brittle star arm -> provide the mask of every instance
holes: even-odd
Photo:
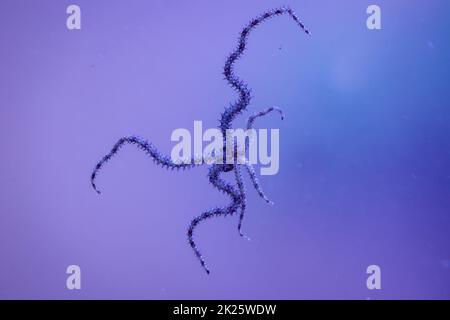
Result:
[[[267,11],[254,19],[241,31],[237,47],[229,56],[225,64],[223,73],[228,83],[239,95],[239,99],[228,107],[222,114],[220,121],[220,129],[225,136],[226,130],[230,128],[233,121],[241,112],[245,111],[251,100],[251,93],[246,83],[239,78],[234,71],[235,62],[240,59],[245,51],[249,34],[258,26],[272,17],[287,15],[294,20],[297,25],[307,34],[310,35],[309,31],[290,7],[283,7],[276,9]]]
[[[226,207],[217,207],[209,210],[205,212],[191,221],[187,234],[189,243],[201,265],[208,275],[210,272],[205,261],[193,238],[194,230],[199,224],[201,222],[210,218],[215,217],[233,215],[237,210],[241,204],[241,200],[239,194],[233,186],[220,178],[220,175],[223,171],[223,165],[212,165],[208,172],[208,176],[211,184],[218,189],[223,192],[227,194],[231,197],[232,201],[230,205]]]
[[[156,164],[169,169],[186,169],[194,167],[199,165],[198,161],[194,159],[187,161],[176,163],[169,157],[161,154],[153,144],[138,137],[134,136],[124,137],[118,140],[109,153],[102,158],[97,164],[94,169],[91,175],[91,182],[92,186],[96,192],[100,194],[95,182],[98,173],[109,160],[115,155],[116,155],[123,145],[128,144],[136,145],[135,146],[143,151],[153,159]]]
[[[245,162],[245,166],[252,182],[255,189],[258,193],[260,197],[270,204],[274,203],[268,199],[264,193],[260,185],[253,167],[247,159]],[[254,114],[248,118],[247,125],[247,131],[253,128],[254,121],[258,118],[264,116],[273,111],[277,111],[280,115],[282,120],[284,119],[284,114],[280,108],[276,107],[271,107]],[[250,140],[246,139],[246,151],[249,147],[249,141]]]
[[[255,170],[254,169],[252,165],[247,161],[246,160],[245,166],[247,171],[249,175],[253,185],[258,194],[263,200],[269,204],[273,205],[275,203],[270,200],[267,197],[264,193],[262,189],[256,176]]]
[[[238,227],[238,231],[240,235],[241,236],[249,240],[250,240],[250,238],[243,234],[241,230],[242,226],[242,222],[245,214],[246,204],[246,194],[245,187],[243,182],[242,177],[240,166],[242,166],[240,164],[236,164],[234,168],[235,176],[241,199],[240,212]]]

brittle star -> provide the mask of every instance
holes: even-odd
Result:
[[[254,187],[261,198],[267,202],[273,204],[265,195],[260,186],[252,165],[246,160],[238,159],[239,156],[235,152],[234,163],[226,163],[225,161],[221,164],[215,163],[211,164],[208,173],[209,182],[216,188],[229,196],[232,201],[227,207],[216,207],[206,211],[191,221],[187,234],[189,243],[204,270],[209,274],[210,272],[193,238],[195,228],[204,220],[214,217],[233,215],[240,210],[238,231],[241,236],[245,237],[241,230],[246,207],[246,192],[244,188],[240,166],[244,166],[249,175]],[[270,10],[255,18],[241,31],[237,47],[229,56],[225,64],[223,73],[228,83],[239,95],[238,100],[225,109],[221,116],[219,128],[224,140],[224,147],[226,143],[226,131],[231,128],[233,120],[247,108],[251,99],[251,94],[247,84],[237,77],[234,72],[234,66],[236,62],[242,55],[246,48],[248,36],[253,29],[271,17],[285,15],[290,16],[306,34],[311,34],[289,6],[276,9]],[[91,177],[91,182],[94,189],[100,194],[95,182],[98,172],[119,150],[124,144],[131,144],[142,150],[153,159],[156,164],[171,169],[189,169],[205,163],[193,158],[189,161],[175,162],[171,158],[160,153],[152,143],[135,136],[120,138],[110,152],[102,158],[95,167]],[[271,107],[248,117],[247,129],[251,129],[255,120],[273,111],[278,112],[283,120],[283,113],[278,107]],[[220,175],[226,172],[234,172],[236,185],[233,185],[223,180]],[[248,148],[248,138],[245,143]]]

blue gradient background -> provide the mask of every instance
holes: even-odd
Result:
[[[326,0],[278,1],[237,1],[107,0],[46,1],[2,0],[0,6],[0,298],[43,298],[231,299],[375,299],[450,298],[450,87],[449,0],[344,1]],[[312,37],[304,36],[288,18],[277,18],[263,25],[251,37],[247,53],[237,66],[237,72],[249,82],[255,95],[249,113],[275,104],[286,111],[285,122],[272,115],[257,123],[260,127],[281,129],[280,173],[259,179],[275,206],[267,206],[247,183],[249,202],[244,228],[253,241],[245,241],[237,235],[237,217],[210,220],[199,227],[195,237],[211,268],[211,276],[205,275],[187,243],[186,230],[191,219],[212,206],[226,204],[228,199],[208,185],[205,167],[181,174],[159,169],[138,151],[128,146],[102,172],[97,181],[103,192],[99,197],[90,187],[89,176],[95,164],[122,135],[136,134],[148,138],[168,154],[171,149],[170,134],[174,128],[192,128],[194,120],[202,120],[205,127],[215,127],[221,110],[237,97],[222,79],[221,70],[228,52],[233,48],[239,31],[251,18],[269,8],[290,4],[312,31]],[[366,27],[366,7],[374,2],[382,7],[382,31],[369,31]],[[66,7],[74,2],[82,8],[82,31],[66,30]],[[67,291],[65,268],[72,263],[82,268],[82,291]],[[366,268],[373,263],[382,266],[382,291],[366,289]]]

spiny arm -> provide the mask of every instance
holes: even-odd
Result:
[[[230,184],[220,178],[220,175],[223,171],[224,165],[212,165],[208,174],[210,182],[214,187],[230,196],[232,201],[228,207],[216,207],[205,212],[191,221],[187,234],[189,243],[201,265],[208,275],[210,271],[194,239],[194,231],[200,223],[208,219],[215,217],[233,215],[240,206],[241,202],[240,196],[236,189]]]
[[[260,197],[270,204],[274,203],[268,199],[264,193],[260,185],[253,167],[247,160],[245,164],[248,173],[255,189],[258,193]],[[274,111],[278,112],[280,114],[282,121],[284,118],[284,114],[282,110],[277,107],[270,107],[250,116],[247,122],[247,131],[253,128],[254,121],[259,118],[268,114]],[[246,150],[249,150],[249,141],[250,140],[246,139]]]
[[[220,127],[223,133],[230,128],[232,122],[237,115],[246,109],[250,102],[251,95],[248,86],[240,79],[236,75],[234,71],[235,62],[242,56],[246,48],[248,37],[252,30],[265,21],[276,16],[287,15],[293,19],[296,23],[306,34],[311,34],[305,26],[290,7],[284,7],[276,9],[270,10],[255,18],[241,31],[237,47],[229,56],[225,64],[223,73],[230,86],[238,92],[239,96],[239,100],[230,106],[231,107],[226,108],[222,115],[220,122]]]
[[[245,187],[243,181],[241,172],[240,165],[235,165],[234,169],[236,182],[239,190],[241,200],[240,209],[240,213],[238,227],[238,231],[240,235],[248,240],[250,240],[250,238],[243,234],[241,230],[242,228],[242,224],[245,213],[246,205],[246,194]]]
[[[154,145],[149,142],[135,136],[128,137],[124,137],[118,140],[109,153],[102,158],[97,164],[94,169],[91,175],[91,182],[92,186],[96,192],[100,194],[100,192],[97,187],[95,181],[99,171],[101,170],[106,163],[110,161],[113,156],[116,155],[123,145],[128,144],[136,145],[135,146],[143,151],[152,158],[155,163],[164,167],[172,169],[184,169],[191,168],[198,165],[192,158],[190,162],[182,163],[176,163],[169,157],[161,154]]]

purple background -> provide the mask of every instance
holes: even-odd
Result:
[[[2,0],[0,6],[0,298],[65,298],[212,299],[217,298],[276,299],[347,298],[370,299],[450,298],[450,129],[449,82],[450,31],[449,0],[343,1],[328,0],[276,1],[85,0],[63,1]],[[197,229],[196,240],[213,272],[207,277],[187,244],[186,229],[191,219],[212,206],[226,204],[229,200],[208,185],[206,167],[183,173],[168,172],[157,167],[139,151],[127,146],[101,173],[97,182],[103,193],[100,197],[91,188],[89,178],[92,168],[120,136],[135,134],[148,138],[166,153],[171,151],[170,133],[176,128],[192,128],[194,120],[203,120],[205,127],[215,127],[221,110],[237,97],[222,79],[221,69],[243,25],[263,10],[289,3],[312,31],[313,37],[307,37],[286,17],[274,19],[252,34],[246,56],[237,64],[237,72],[248,81],[254,92],[250,113],[275,104],[283,108],[287,117],[283,122],[273,115],[258,122],[258,127],[281,128],[280,174],[259,179],[275,206],[268,206],[258,198],[246,177],[249,202],[243,230],[253,239],[245,242],[237,234],[237,217],[209,220]],[[383,31],[369,31],[366,27],[366,7],[373,2],[381,6]],[[82,8],[82,31],[66,30],[66,7],[74,2]],[[365,268],[373,263],[382,266],[382,291],[367,290]],[[72,263],[82,268],[82,291],[67,291],[65,268]]]

